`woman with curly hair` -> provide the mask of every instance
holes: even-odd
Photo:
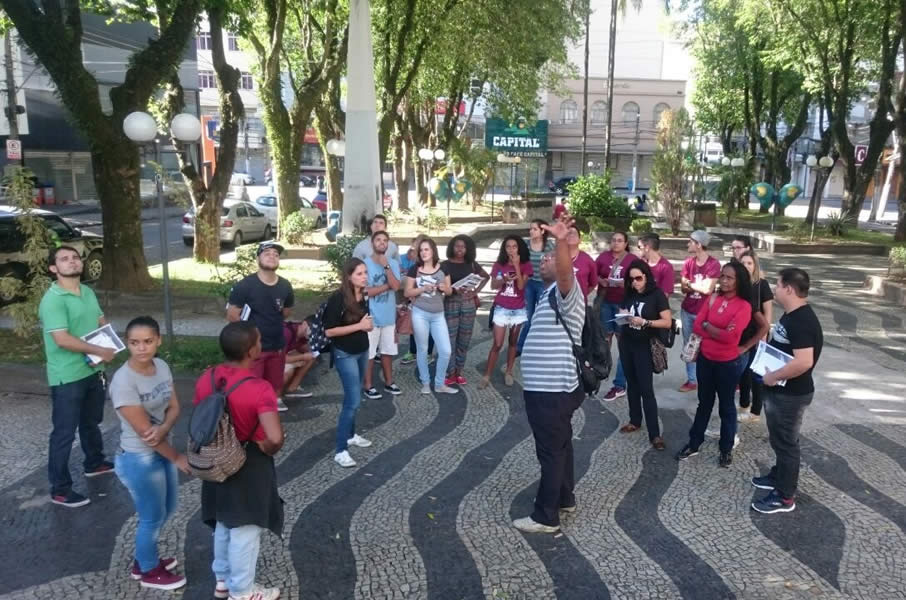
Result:
[[[467,353],[471,340],[477,307],[481,304],[478,295],[489,279],[489,274],[476,262],[476,248],[474,240],[469,236],[461,234],[452,238],[448,244],[446,253],[447,259],[440,266],[449,275],[452,285],[473,274],[479,275],[482,279],[477,285],[453,288],[452,293],[444,299],[444,308],[452,354],[445,380],[445,385],[465,385],[467,381],[463,374]]]

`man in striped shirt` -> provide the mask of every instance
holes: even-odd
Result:
[[[514,521],[513,525],[522,531],[533,533],[556,533],[559,529],[559,512],[575,512],[572,436],[571,418],[574,412],[580,406],[585,394],[580,386],[570,338],[563,325],[567,326],[573,339],[580,343],[586,308],[585,298],[574,273],[567,238],[573,219],[565,212],[559,221],[543,228],[557,241],[555,250],[542,258],[540,269],[545,288],[539,299],[521,357],[521,365],[526,412],[536,444],[536,452],[541,468],[541,478],[531,515]],[[558,322],[551,304],[550,294],[554,294],[562,320]]]

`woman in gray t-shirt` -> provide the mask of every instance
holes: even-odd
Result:
[[[187,583],[185,577],[175,574],[176,558],[159,558],[157,547],[159,533],[164,524],[177,508],[178,480],[177,468],[188,474],[187,457],[171,446],[169,432],[179,417],[179,404],[169,367],[164,361],[155,357],[161,342],[159,324],[151,317],[138,317],[130,322],[126,330],[126,345],[130,354],[128,361],[116,371],[110,385],[109,394],[121,423],[120,449],[115,458],[115,472],[133,498],[138,516],[135,553],[131,576],[141,582],[142,587],[170,590],[182,587]]]

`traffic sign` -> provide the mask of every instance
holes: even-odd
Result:
[[[868,150],[868,145],[855,145],[855,163],[860,166],[865,160],[867,156]]]
[[[21,160],[22,154],[22,146],[20,140],[8,139],[6,142],[6,152],[7,160]]]

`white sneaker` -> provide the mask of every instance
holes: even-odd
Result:
[[[229,590],[225,581],[223,580],[217,580],[215,586],[214,594],[214,598],[221,599],[225,599],[229,598]]]
[[[524,517],[513,521],[513,526],[521,531],[529,533],[555,533],[560,530],[559,526],[549,526],[536,522],[530,517]]]
[[[290,397],[305,398],[309,398],[313,396],[313,392],[307,389],[300,386],[295,390],[287,393],[286,395]]]
[[[738,434],[735,437],[734,441],[734,445],[733,447],[734,449],[738,447],[741,443],[741,440]]]
[[[422,385],[421,390],[421,394],[428,395],[432,393],[430,385],[426,383]]]
[[[356,434],[347,441],[348,445],[364,448],[370,447],[373,443],[371,441]]]
[[[283,397],[278,397],[277,402],[277,406],[278,412],[284,412],[288,411],[288,407],[285,404],[282,398]]]
[[[710,428],[705,430],[705,437],[715,439],[719,439],[720,437],[720,429],[714,429]]]
[[[349,454],[347,450],[336,454],[334,459],[336,463],[342,467],[352,467],[356,466],[356,463]]]
[[[232,595],[228,596],[230,600],[276,600],[280,598],[280,592],[279,588],[268,588],[255,584],[252,589],[248,594],[238,595],[236,596]]]
[[[439,386],[435,386],[435,392],[439,393],[452,394],[456,394],[459,390],[450,386],[444,385]]]

